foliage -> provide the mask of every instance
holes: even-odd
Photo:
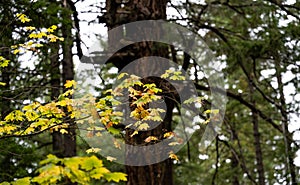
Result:
[[[10,183],[6,182],[2,182],[1,185],[11,184],[14,185],[28,185],[33,183],[42,184],[58,184],[63,181],[64,178],[68,178],[72,183],[76,183],[84,185],[89,185],[92,179],[100,180],[102,177],[108,181],[113,181],[118,182],[121,180],[126,182],[126,174],[117,172],[110,172],[107,168],[103,167],[102,161],[95,156],[85,157],[79,157],[65,158],[61,159],[51,154],[49,154],[46,159],[42,160],[40,163],[41,167],[37,170],[38,174],[37,176],[32,178],[30,177],[26,177],[22,178]]]

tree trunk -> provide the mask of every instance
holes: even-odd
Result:
[[[72,56],[73,58],[72,49],[73,45],[72,28],[72,15],[71,17],[72,10],[71,10],[67,0],[63,0],[63,6],[65,9],[63,13],[62,12],[62,17],[64,21],[62,27],[62,34],[65,40],[64,39],[63,46],[63,63],[62,61],[63,66],[62,68],[63,72],[63,76],[62,78],[64,83],[68,80],[73,80],[74,78],[74,66]],[[68,119],[69,128],[67,129],[68,133],[63,135],[64,143],[64,149],[63,156],[66,157],[75,156],[76,154],[76,140],[75,123],[73,119]]]
[[[231,166],[234,172],[232,176],[232,185],[240,185],[239,179],[238,177],[238,173],[237,171],[239,166],[239,162],[237,156],[237,154],[232,151],[231,152],[231,159],[232,163],[231,161]],[[232,134],[231,138],[231,142],[234,143],[238,140],[238,138],[236,134],[236,128],[235,123],[232,123],[232,128],[231,130]]]
[[[67,0],[63,0],[62,5],[64,9],[61,14],[62,20],[63,18],[62,25],[62,34],[64,41],[62,44],[63,57],[62,64],[62,81],[63,85],[67,80],[74,80],[74,70],[72,50],[73,45],[72,30],[72,20],[70,7]],[[53,133],[53,150],[57,156],[62,157],[70,157],[76,155],[76,140],[75,123],[73,119],[64,120],[70,125],[66,130],[69,132],[66,134],[62,134],[58,131]],[[51,63],[55,65],[55,60],[58,58],[52,58]],[[56,84],[58,79],[54,78],[52,82]],[[59,68],[55,68],[58,73]],[[55,95],[57,94],[52,94]]]
[[[265,179],[264,168],[263,159],[260,141],[259,125],[258,116],[257,112],[253,109],[252,112],[253,133],[254,138],[254,142],[256,157],[256,164],[258,175],[259,181],[259,185],[265,185]],[[254,95],[253,77],[254,76],[250,74],[249,82],[250,100],[250,101],[255,108],[256,108],[256,103]]]
[[[5,68],[1,70],[0,77],[0,82],[2,82],[6,84],[4,86],[0,86],[1,91],[0,92],[0,99],[1,105],[0,107],[1,119],[2,121],[11,110],[11,100],[7,98],[12,96],[8,95],[13,91],[10,91],[10,74],[12,70],[12,67],[13,57],[10,51],[10,46],[13,45],[12,38],[13,27],[10,23],[14,16],[12,15],[11,8],[8,3],[7,5],[3,4],[3,10],[1,13],[6,16],[4,16],[2,22],[1,20],[1,25],[5,25],[2,29],[1,37],[0,41],[0,56],[4,57],[8,60],[11,60],[10,64]]]
[[[50,56],[51,72],[51,81],[50,79],[51,87],[51,99],[54,100],[60,95],[61,91],[61,73],[59,67],[60,67],[59,56],[59,45],[55,43],[51,48]],[[62,157],[63,147],[62,145],[63,141],[62,134],[58,131],[53,131],[52,136],[53,142],[53,146],[52,146],[54,154],[60,157]]]
[[[280,97],[280,111],[282,118],[282,127],[285,146],[286,164],[286,172],[289,173],[290,179],[288,176],[287,179],[287,184],[290,184],[290,181],[292,185],[297,185],[296,170],[294,162],[295,154],[295,150],[294,152],[292,146],[291,148],[292,143],[291,138],[292,140],[292,134],[289,132],[288,127],[288,117],[287,106],[286,101],[284,95],[284,88],[283,90],[284,85],[282,81],[282,77],[281,70],[282,72],[281,65],[281,59],[277,51],[278,50],[273,50],[273,55],[275,63],[276,77],[278,85],[278,89]]]
[[[131,22],[142,20],[159,19],[166,19],[166,8],[167,0],[132,0],[122,3],[116,0],[106,0],[106,23],[109,31],[110,30],[117,26]],[[172,174],[172,162],[169,158],[163,161],[155,164],[140,166],[134,166],[126,165],[126,171],[128,175],[128,185],[173,185]],[[168,57],[168,47],[160,47],[160,49],[154,49],[158,47],[157,43],[149,42],[145,42],[141,43],[135,43],[126,47],[125,49],[122,49],[122,55],[114,55],[110,60],[120,71],[131,62],[137,59],[148,56],[158,56],[166,58]],[[162,123],[153,130],[141,133],[136,137],[130,137],[133,131],[134,130],[128,129],[126,131],[126,137],[125,139],[127,144],[132,146],[141,145],[148,145],[144,140],[148,135],[160,137],[163,135],[163,130],[171,130],[172,114],[175,103],[169,98],[165,98],[167,107],[166,114]],[[136,30],[131,27],[125,26],[123,32],[109,32],[108,36],[109,42],[109,50],[120,45],[120,40],[125,36],[130,38],[135,36],[137,34],[147,33],[147,28],[136,28]],[[144,156],[143,159],[136,159],[139,160],[147,160],[147,155],[151,155],[155,157],[160,157],[162,151],[158,149],[149,154],[150,151],[143,151]],[[135,155],[134,147],[126,147],[126,158],[128,159]],[[135,70],[141,74],[145,71],[150,70],[147,66],[138,65]],[[143,79],[143,83],[155,83],[158,85],[158,79],[152,78],[147,78]],[[152,69],[159,69],[160,66],[151,66]],[[164,87],[157,86],[160,88],[164,89]],[[134,53],[134,55],[130,55],[129,53]],[[156,30],[158,34],[160,30]],[[144,161],[140,161],[142,165]]]

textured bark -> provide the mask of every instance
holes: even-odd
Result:
[[[166,8],[167,0],[130,0],[125,3],[121,3],[116,0],[106,0],[106,8],[107,12],[105,16],[108,30],[123,24],[140,20],[159,19],[166,19]],[[159,163],[145,166],[126,166],[126,172],[128,175],[128,185],[173,185],[172,174],[172,161],[168,159]],[[166,58],[168,57],[168,48],[152,42],[144,42],[140,43],[135,43],[124,48],[112,57],[108,62],[112,62],[119,70],[123,69],[126,65],[135,60],[147,56],[160,56]],[[126,143],[132,145],[147,145],[144,140],[148,136],[157,136],[158,138],[162,138],[163,130],[171,130],[172,114],[174,103],[171,97],[175,96],[170,94],[171,95],[166,95],[165,99],[167,107],[167,111],[162,123],[154,129],[140,133],[137,137],[129,137],[134,130],[128,129],[126,131]],[[109,32],[108,36],[109,42],[109,49],[112,50],[120,45],[120,41],[126,33],[126,37],[130,38],[134,38],[136,33],[137,34],[147,33],[147,27],[139,28],[127,27],[125,26],[123,31],[119,32]],[[145,161],[149,155],[160,157],[162,150],[161,148],[156,148],[150,155],[149,151],[138,151],[145,154],[143,159],[139,159],[142,165],[144,159]],[[148,83],[152,82],[157,84],[159,88],[165,89],[170,88],[168,84],[162,83],[166,85],[159,86],[159,82],[158,79],[152,78],[143,79],[144,83]],[[135,66],[141,75],[145,71],[159,69],[160,66],[151,66],[151,69],[145,66]],[[135,151],[129,146],[126,150],[126,158],[129,159],[134,155]],[[157,29],[158,36],[161,30]]]

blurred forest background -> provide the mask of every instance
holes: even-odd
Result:
[[[203,130],[194,128],[195,132],[187,144],[176,154],[179,160],[169,159],[158,164],[142,167],[124,166],[110,161],[98,154],[97,156],[108,170],[127,173],[127,181],[117,183],[130,185],[139,184],[174,184],[178,185],[221,184],[243,185],[247,184],[268,185],[295,185],[300,183],[300,41],[300,1],[293,0],[164,0],[7,0],[0,2],[0,55],[11,62],[1,67],[0,80],[0,96],[1,126],[8,123],[7,115],[14,110],[21,110],[24,106],[37,102],[44,104],[57,101],[60,94],[66,91],[65,82],[74,79],[74,70],[80,59],[92,44],[99,42],[104,51],[112,45],[104,36],[108,30],[123,24],[140,20],[161,19],[181,25],[202,37],[223,67],[222,71],[224,75],[226,92],[228,99],[222,127],[212,144],[204,150],[200,150],[199,144]],[[36,177],[40,163],[49,153],[61,158],[80,156],[90,156],[85,151],[90,147],[78,134],[76,127],[68,127],[67,133],[53,130],[31,132],[24,135],[12,134],[0,128],[0,182],[15,181],[24,177]],[[193,81],[199,95],[210,97],[210,87],[201,67],[185,53],[175,46],[162,46],[161,51],[151,50],[147,51],[139,44],[134,56],[115,56],[107,67],[100,74],[103,80],[99,93],[112,87],[117,74],[111,71],[120,70],[127,64],[137,58],[154,55],[162,56],[171,60],[187,71]],[[53,26],[53,30],[60,40],[53,42],[40,41],[45,46],[27,48],[25,52],[15,52],[11,46],[29,42],[29,35],[34,31],[27,27],[34,27],[36,32]],[[168,114],[170,120],[166,124],[177,124],[179,114],[176,103],[169,101]],[[55,184],[81,184],[81,181],[74,181],[68,177],[61,176]],[[86,184],[114,184],[118,182],[109,182],[107,177],[91,180]],[[17,14],[25,14],[31,21],[19,22]],[[75,121],[69,118],[68,125],[76,125]],[[29,124],[25,122],[12,121],[12,124]],[[210,98],[204,104],[209,107]],[[135,48],[127,48],[131,52]]]

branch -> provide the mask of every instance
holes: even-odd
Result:
[[[198,84],[194,83],[195,87],[199,90],[209,91],[213,90],[216,92],[224,95],[225,94],[229,97],[230,97],[238,101],[253,111],[257,112],[260,117],[264,120],[271,124],[273,127],[274,128],[282,133],[282,128],[279,126],[281,125],[276,124],[272,119],[267,116],[260,110],[254,106],[250,103],[245,100],[239,95],[237,95],[233,93],[228,91],[223,91],[225,90],[215,87],[211,87],[213,88],[203,86]]]

